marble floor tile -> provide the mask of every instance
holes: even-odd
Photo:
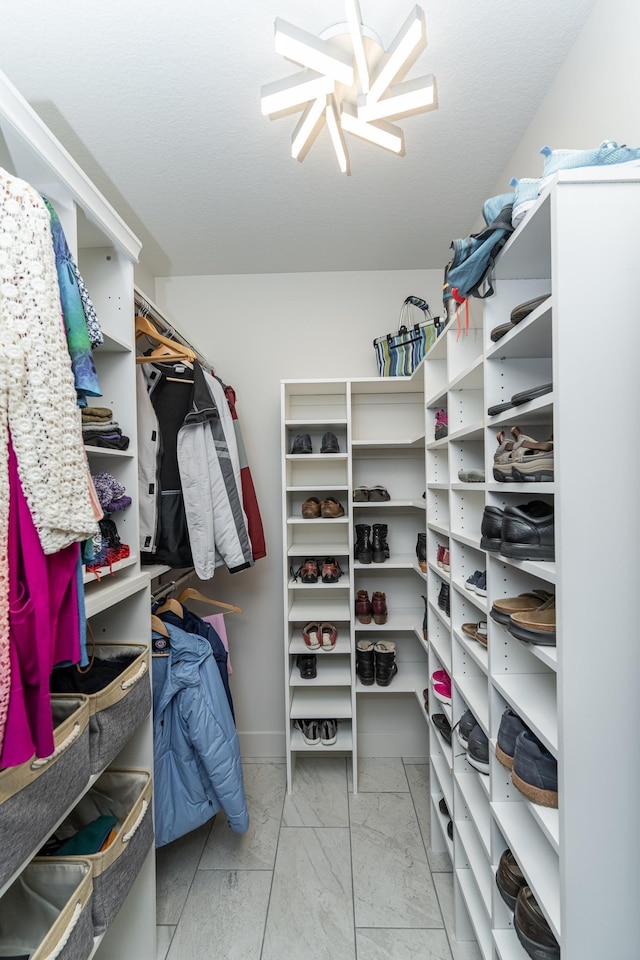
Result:
[[[429,775],[429,768],[428,764],[416,765],[406,765],[406,774],[428,860],[432,872],[452,872],[452,862],[447,852],[434,852],[430,850],[431,838],[431,809]]]
[[[156,850],[156,922],[161,925],[174,924],[178,922],[212,825],[210,821],[198,829]]]
[[[306,826],[349,827],[349,820],[345,757],[306,757],[302,756],[297,759],[293,780],[292,794],[285,797],[282,824],[287,827]]]
[[[156,960],[166,960],[167,955],[176,926],[160,925],[156,926]]]
[[[358,792],[403,792],[408,790],[407,780],[401,758],[382,758],[360,757],[358,761]],[[351,793],[353,788],[351,768],[348,764],[348,788]]]
[[[357,954],[359,960],[416,960],[452,960],[447,936],[443,929],[384,929],[358,928],[356,932]]]
[[[321,828],[283,827],[281,831],[261,960],[355,960],[355,952],[349,830],[345,828]]]
[[[238,834],[231,830],[224,816],[216,817],[200,862],[200,869],[247,870],[272,870],[274,865],[286,786],[286,769],[283,764],[265,763],[247,765],[243,768],[245,789],[250,819],[249,830],[244,834]]]
[[[245,871],[199,870],[189,893],[181,919],[174,934],[167,960],[211,960],[214,956],[227,960],[260,960],[261,949],[272,878],[271,871],[255,870]]]
[[[449,938],[453,960],[482,960],[482,954],[476,941],[455,941],[454,908],[453,877],[451,873],[440,873],[433,876],[435,886],[447,934]]]
[[[350,796],[350,811],[356,927],[408,927],[419,928],[442,927],[443,924],[410,793],[359,794]]]

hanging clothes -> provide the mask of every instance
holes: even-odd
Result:
[[[224,426],[200,364],[193,362],[193,370],[181,364],[157,363],[140,365],[138,376],[139,489],[141,549],[145,563],[164,563],[176,567],[193,566],[201,580],[211,579],[217,566],[225,564],[232,573],[253,566],[253,555],[247,529],[247,519],[243,509],[239,463],[234,467]]]
[[[188,633],[200,636],[208,641],[217,664],[232,715],[235,721],[233,703],[229,683],[228,656],[226,648],[217,632],[212,625],[188,609],[184,604],[180,604],[183,612],[182,617],[170,610],[160,612],[154,611],[165,623],[170,623],[184,630]]]
[[[161,846],[197,828],[223,809],[232,829],[238,833],[246,832],[250,823],[245,794],[238,737],[220,675],[214,661],[210,644],[202,637],[188,633],[168,622],[170,649],[168,656],[153,657],[155,832],[156,846]]]
[[[0,219],[3,227],[0,245],[0,335],[4,347],[0,359],[0,746],[4,735],[11,677],[9,644],[8,522],[9,503],[8,460],[9,424],[22,487],[44,554],[53,554],[76,541],[92,537],[97,528],[89,491],[89,474],[84,451],[70,359],[60,312],[60,292],[57,279],[49,213],[41,197],[26,183],[0,168]]]
[[[222,387],[230,410],[233,421],[239,458],[243,504],[247,520],[254,561],[267,556],[265,537],[257,498],[242,437],[239,420],[236,409],[236,396],[234,388],[223,384],[219,378],[215,378]]]
[[[77,268],[70,251],[58,216],[50,202],[44,198],[50,217],[61,304],[77,394],[77,402],[80,407],[87,407],[87,396],[102,396],[95,367],[83,304],[77,281]]]

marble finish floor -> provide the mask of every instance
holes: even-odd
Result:
[[[348,762],[342,757],[299,757],[292,796],[286,796],[286,764],[276,760],[244,761],[244,779],[251,820],[249,832],[241,837],[229,830],[224,816],[157,851],[157,960],[450,960],[481,960],[476,942],[453,939],[453,891],[451,865],[447,854],[430,852],[429,767],[423,759],[361,759],[359,765],[359,793],[353,796]]]

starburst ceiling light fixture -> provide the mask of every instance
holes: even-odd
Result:
[[[347,21],[328,28],[318,37],[280,19],[275,20],[275,52],[304,68],[301,72],[263,86],[261,90],[261,112],[272,119],[303,111],[292,135],[291,152],[293,158],[302,162],[325,124],[341,171],[350,175],[350,164],[344,133],[350,134],[402,156],[405,154],[404,135],[400,127],[389,121],[436,109],[438,105],[435,78],[431,75],[409,80],[403,79],[427,45],[424,11],[416,5],[386,52],[377,35],[363,23],[358,0],[345,0]]]

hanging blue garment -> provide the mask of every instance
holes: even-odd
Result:
[[[155,821],[156,846],[160,847],[204,824],[222,809],[226,815],[230,827],[237,833],[247,832],[249,817],[244,790],[242,767],[237,733],[222,681],[208,641],[204,638],[187,632],[167,622],[169,637],[169,655],[153,658]]]
[[[76,277],[76,267],[67,243],[58,215],[48,200],[43,198],[50,215],[57,274],[60,291],[61,306],[79,406],[87,407],[87,396],[102,396],[92,353],[90,340],[81,296]]]

